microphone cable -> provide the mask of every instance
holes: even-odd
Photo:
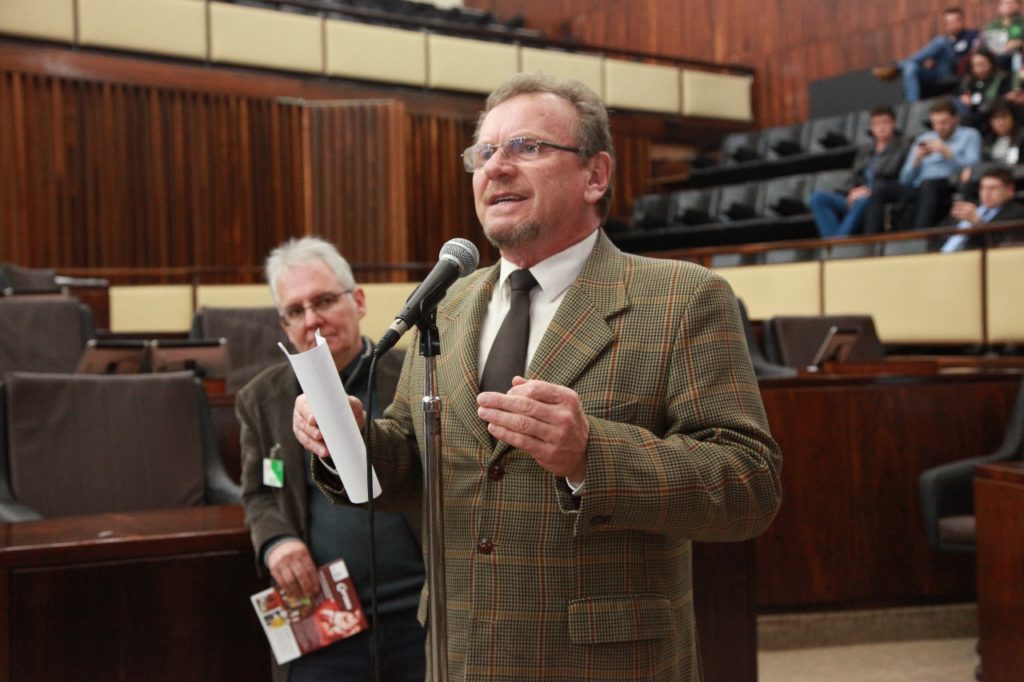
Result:
[[[377,353],[372,351],[367,381],[367,397],[363,431],[366,456],[366,480],[369,539],[370,561],[371,629],[371,644],[373,668],[373,678],[375,682],[381,682],[380,667],[381,644],[380,639],[380,626],[378,610],[375,522],[373,485],[372,450],[370,438],[373,415],[373,406]]]

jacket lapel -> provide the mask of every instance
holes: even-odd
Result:
[[[570,285],[529,366],[526,376],[571,388],[596,358],[610,346],[614,339],[609,320],[628,307],[624,284],[625,257],[611,244],[602,230],[591,254],[577,279]],[[494,454],[496,459],[511,448],[507,444],[499,442]]]
[[[492,440],[484,422],[477,415],[479,334],[498,273],[498,265],[477,274],[477,281],[469,281],[461,290],[460,295],[446,311],[441,331],[443,343],[442,355],[447,361],[436,363],[439,392],[448,404],[442,408],[447,418],[461,421],[461,428],[472,434],[489,451],[492,447]]]

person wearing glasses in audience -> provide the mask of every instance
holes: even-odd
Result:
[[[370,572],[367,512],[360,508],[335,506],[316,490],[311,479],[311,456],[295,439],[291,425],[293,405],[301,390],[290,364],[282,357],[282,363],[261,372],[236,395],[236,411],[241,427],[243,505],[259,566],[271,575],[278,588],[292,595],[308,595],[317,589],[317,567],[340,557],[344,558],[366,613],[370,615]],[[369,413],[378,417],[392,398],[401,366],[401,352],[386,354],[377,363],[377,387],[373,405],[365,405],[372,343],[360,333],[360,320],[366,313],[365,292],[355,281],[349,265],[332,244],[318,238],[306,237],[285,242],[266,259],[265,272],[285,333],[297,352],[314,348],[316,330],[325,339],[348,394],[360,400]],[[376,513],[378,606],[380,634],[383,647],[381,672],[385,680],[422,681],[425,675],[425,631],[415,616],[425,575],[419,538],[421,528],[419,507],[414,507],[410,513]],[[275,666],[275,679],[288,680],[372,682],[371,631],[365,631],[296,659],[288,666]]]
[[[448,673],[451,680],[676,681],[700,679],[690,566],[692,541],[737,541],[755,536],[769,525],[779,507],[781,454],[770,434],[733,293],[723,277],[689,262],[624,255],[600,228],[609,211],[614,160],[607,112],[599,97],[582,83],[519,73],[491,94],[462,162],[472,178],[476,210],[486,237],[500,250],[500,262],[456,281],[436,310],[442,350],[437,362],[437,391],[445,403],[441,416]],[[394,403],[371,427],[383,505],[421,494],[423,362],[411,341]],[[295,435],[319,457],[329,455],[308,405],[300,396],[295,405]],[[347,500],[341,482],[321,458],[313,472],[326,494],[343,505]],[[357,422],[366,417],[354,404]]]

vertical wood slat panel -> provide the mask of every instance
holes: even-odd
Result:
[[[32,266],[83,267],[152,266],[238,266],[259,263],[269,248],[288,235],[302,233],[302,205],[294,193],[300,186],[290,180],[301,151],[287,122],[279,127],[286,139],[276,139],[274,125],[282,119],[269,114],[279,105],[265,98],[195,93],[107,82],[97,83],[3,71],[0,80],[0,258]]]

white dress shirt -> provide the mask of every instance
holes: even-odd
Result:
[[[585,239],[538,263],[529,269],[538,283],[531,293],[530,329],[526,360],[526,368],[530,365],[535,352],[569,287],[576,279],[590,255],[597,240],[598,233],[596,229]],[[498,331],[510,307],[510,286],[508,280],[509,274],[519,268],[502,257],[500,261],[499,278],[494,289],[481,329],[479,341],[478,374],[479,379]]]
[[[528,269],[539,284],[530,293],[530,328],[527,348],[526,367],[530,365],[534,355],[568,288],[577,278],[597,242],[598,233],[596,229],[588,237]],[[485,366],[488,355],[500,327],[510,307],[511,288],[508,279],[511,273],[519,267],[501,257],[499,278],[493,291],[481,329],[479,344],[478,367],[478,380]],[[584,482],[571,481],[566,477],[566,482],[574,495],[581,495]]]

